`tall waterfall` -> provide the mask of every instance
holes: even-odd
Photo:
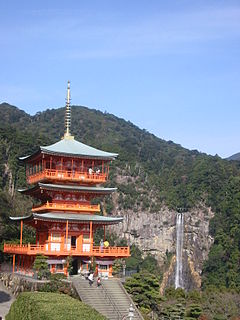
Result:
[[[175,288],[183,288],[183,244],[184,238],[183,240],[184,234],[184,214],[182,213],[177,213],[176,222],[176,263],[175,282]]]

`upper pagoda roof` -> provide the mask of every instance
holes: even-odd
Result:
[[[57,221],[61,222],[65,221],[74,222],[78,222],[87,223],[92,221],[93,223],[102,224],[116,224],[123,221],[123,217],[109,217],[97,215],[85,214],[74,213],[52,212],[46,212],[41,214],[33,213],[30,215],[22,217],[10,217],[10,219],[14,221],[18,221],[23,220],[27,222],[31,222],[32,220],[53,221]]]
[[[72,185],[64,185],[52,184],[48,184],[40,183],[39,181],[39,183],[32,187],[24,189],[18,189],[19,192],[25,194],[30,194],[35,191],[41,190],[44,189],[42,190],[68,191],[75,192],[84,193],[105,194],[109,194],[117,190],[117,188],[113,188],[95,187]]]
[[[51,145],[47,146],[40,146],[37,152],[34,153],[34,154],[23,157],[21,157],[18,159],[25,161],[37,155],[38,153],[42,153],[54,155],[59,155],[75,157],[88,158],[100,159],[107,160],[111,160],[115,159],[118,155],[117,153],[111,153],[100,150],[82,143],[76,140],[71,136],[71,138],[67,137],[65,137],[61,140]]]

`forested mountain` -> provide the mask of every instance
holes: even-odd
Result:
[[[177,211],[180,207],[184,211],[196,206],[199,202],[211,207],[215,214],[210,226],[211,233],[215,240],[204,268],[204,286],[211,284],[218,286],[240,287],[240,227],[240,164],[236,162],[229,162],[220,158],[206,155],[195,150],[190,151],[172,142],[160,139],[145,130],[140,129],[131,123],[112,115],[84,107],[72,106],[72,132],[77,140],[107,151],[119,153],[119,157],[112,165],[111,175],[113,185],[117,185],[119,189],[119,204],[123,209],[132,208],[138,210],[144,207],[150,213],[155,212],[158,207],[165,205]],[[7,222],[8,214],[14,214],[27,213],[31,206],[31,201],[16,194],[16,188],[26,186],[23,166],[18,162],[17,157],[31,153],[40,145],[45,145],[55,142],[63,136],[64,126],[64,108],[48,110],[31,116],[15,107],[2,103],[0,107],[0,178],[0,213],[2,221],[0,232],[0,241],[9,240],[17,233],[17,228]],[[117,183],[116,176],[123,173],[130,177],[126,184]],[[112,202],[105,202],[106,210],[111,210]],[[141,194],[137,191],[141,189]]]
[[[226,159],[226,160],[233,161],[240,161],[240,153],[235,153],[237,154],[234,154]]]

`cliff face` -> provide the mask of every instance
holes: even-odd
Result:
[[[154,213],[144,212],[136,212],[129,210],[117,214],[124,216],[124,221],[120,225],[113,228],[118,235],[128,239],[130,244],[137,244],[145,254],[150,253],[156,257],[160,265],[163,265],[166,260],[166,253],[172,253],[172,260],[169,267],[164,276],[163,286],[162,290],[167,286],[174,286],[176,258],[176,212],[170,210],[166,207],[161,207],[158,212]],[[188,290],[201,287],[201,273],[204,260],[207,259],[210,247],[213,242],[213,238],[209,234],[209,221],[213,216],[213,212],[208,208],[200,204],[198,207],[184,213],[184,237],[183,260],[183,268],[184,288]]]

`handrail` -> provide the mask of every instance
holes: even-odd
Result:
[[[105,182],[107,178],[107,173],[94,173],[96,172],[91,173],[82,171],[78,171],[72,170],[74,171],[64,170],[49,169],[45,169],[41,171],[27,176],[27,180],[29,183],[33,183],[40,180],[49,179],[56,179],[61,180],[76,181],[91,182],[91,181],[95,182],[96,181],[101,182]]]
[[[4,253],[14,253],[33,254],[37,254],[39,253],[47,255],[82,255],[87,256],[91,255],[96,256],[103,257],[105,256],[126,257],[130,256],[130,247],[112,247],[104,248],[94,246],[87,251],[83,251],[83,248],[72,247],[68,249],[67,247],[63,247],[61,242],[57,242],[61,245],[59,249],[52,249],[50,245],[54,242],[49,242],[43,245],[31,244],[24,245],[16,244],[8,244],[4,243]]]
[[[102,282],[102,287],[104,291],[105,295],[105,298],[106,296],[114,309],[114,311],[117,311],[117,316],[119,320],[123,319],[122,318],[122,315],[120,311],[112,298],[111,295],[109,295],[104,285],[103,284]]]

